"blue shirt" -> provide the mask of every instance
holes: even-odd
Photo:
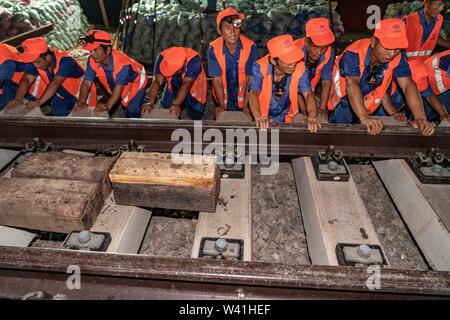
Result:
[[[134,81],[138,75],[132,68],[130,65],[126,65],[122,67],[122,68],[117,74],[116,78],[114,80],[114,71],[115,69],[113,56],[111,53],[108,59],[108,64],[106,67],[103,63],[99,63],[99,67],[103,69],[105,73],[108,83],[110,91],[113,91],[116,85],[122,85],[124,86]],[[97,76],[97,74],[93,69],[91,65],[91,57],[88,61],[86,71],[84,76],[84,80],[89,81],[94,81]]]
[[[53,80],[55,76],[59,76],[65,78],[72,78],[77,79],[82,77],[84,73],[83,69],[79,65],[72,57],[63,57],[60,61],[58,72],[55,74],[49,69],[44,70],[49,78],[49,82]],[[39,74],[38,69],[32,64],[30,63],[25,66],[25,73],[34,76],[38,76]],[[75,98],[61,86],[56,93],[64,98],[71,99]],[[52,59],[52,63],[53,71],[56,67],[56,57],[54,53],[51,53]]]
[[[227,110],[238,110],[238,91],[239,87],[238,78],[238,71],[240,54],[243,47],[241,40],[239,38],[237,45],[237,49],[235,55],[232,55],[225,44],[223,46],[223,52],[225,56],[226,66],[226,76],[228,95]],[[208,71],[209,77],[219,77],[223,74],[212,46],[209,47],[208,54]],[[258,59],[258,54],[256,45],[252,45],[249,57],[246,63],[245,70],[247,76],[251,76],[253,63]]]
[[[436,25],[437,21],[437,17],[433,18],[430,22],[431,23],[427,23],[423,10],[423,9],[419,11],[419,15],[423,30],[422,43],[422,45],[427,41]]]
[[[335,58],[334,50],[332,50],[331,56],[329,61],[327,63],[322,70],[321,76],[321,80],[326,81],[331,81],[332,77],[332,71]],[[314,67],[311,69],[311,73],[310,77],[311,79],[315,77],[317,68],[318,67]],[[324,53],[319,59],[316,64],[317,66],[321,64],[325,59],[326,57]],[[305,61],[307,61],[308,57],[308,52],[305,44],[303,50],[305,57]]]
[[[450,78],[450,53],[441,58],[439,68],[447,72],[447,76],[449,76]]]
[[[198,54],[190,60],[186,65],[184,70],[185,76],[190,78],[196,80],[200,74],[202,70],[202,63],[201,58]],[[172,87],[174,92],[178,92],[178,91],[182,85],[183,80],[182,73],[180,73],[173,76],[171,80]],[[162,55],[159,54],[156,61],[154,69],[154,74],[155,76],[159,74],[162,75],[160,68],[161,63],[164,59]]]
[[[289,92],[290,85],[292,76],[288,75],[285,87],[285,93],[278,99],[276,98],[275,93],[276,86],[273,83],[271,101],[269,109],[269,118],[270,118],[279,123],[285,122],[285,117],[289,110],[290,105]],[[261,90],[264,77],[260,70],[260,66],[258,63],[254,63],[252,71],[252,82],[250,83],[249,90],[254,90],[259,94]],[[298,92],[304,93],[310,91],[311,91],[311,87],[308,75],[305,70],[306,77],[306,81],[299,81]],[[269,63],[269,68],[268,70],[269,74],[273,74],[273,65]],[[305,75],[301,77],[304,78]]]
[[[370,61],[373,48],[369,47],[365,60],[365,68],[362,76],[360,82],[360,86],[363,96],[365,96],[374,90],[382,84],[384,77],[385,72],[388,68],[388,64],[381,65],[382,72],[378,73],[376,76],[376,83],[372,85],[372,84],[367,83],[368,67],[370,65]],[[357,53],[351,52],[346,52],[343,58],[340,63],[341,74],[343,77],[350,76],[356,76],[360,77],[359,61],[359,57]],[[411,77],[411,72],[409,66],[407,62],[405,51],[401,51],[401,59],[399,64],[393,71],[394,77],[398,78],[407,77]]]
[[[0,66],[0,78],[3,82],[3,86],[7,86],[14,90],[17,90],[18,84],[14,83],[12,80],[14,76],[15,73],[20,72],[24,72],[26,67],[26,64],[12,60],[8,60],[4,61]]]

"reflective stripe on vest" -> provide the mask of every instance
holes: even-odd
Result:
[[[443,23],[443,18],[440,14],[437,19],[436,24],[434,28],[426,41],[422,45],[422,41],[424,32],[420,17],[419,12],[416,12],[406,17],[406,29],[409,45],[405,51],[408,58],[410,59],[424,61],[432,54],[436,46]]]
[[[251,53],[251,49],[254,44],[254,42],[241,34],[240,39],[242,44],[242,48],[240,52],[239,62],[238,67],[238,99],[238,108],[243,109],[244,105],[245,90],[244,90],[246,83],[247,76],[246,75],[246,65]],[[225,56],[223,52],[224,44],[223,38],[221,37],[210,43],[213,49],[222,72],[221,76],[224,90],[224,99],[225,107],[227,107],[228,97],[228,85],[226,75],[226,60]]]
[[[325,56],[322,62],[316,67],[316,71],[314,76],[311,80],[311,84],[313,92],[314,92],[320,80],[321,80],[322,72],[324,68],[330,60],[332,55],[332,49],[330,45],[324,54],[324,56]],[[300,50],[304,50],[306,38],[302,38],[295,41],[296,45],[300,47],[302,49]]]
[[[206,103],[207,93],[207,82],[206,75],[202,62],[201,64],[201,71],[196,80],[195,79],[190,91],[191,96],[196,99],[199,103],[204,104]],[[184,48],[186,51],[187,60],[186,65],[195,57],[200,56],[199,53],[192,49],[188,48]],[[168,77],[170,78],[166,78],[169,91],[172,91],[172,86],[171,82],[173,77]],[[161,52],[161,56],[166,60],[167,54],[168,49]],[[182,74],[182,79],[184,79],[186,75],[186,70],[184,70]]]
[[[260,112],[262,116],[268,116],[269,114],[270,105],[273,92],[273,85],[272,74],[269,73],[269,55],[268,55],[255,62],[260,65],[260,70],[263,76],[263,82],[261,90],[258,97],[259,102],[260,106]],[[301,78],[305,71],[304,63],[299,62],[297,65],[292,76],[289,89],[289,97],[291,104],[288,112],[285,118],[285,123],[292,123],[294,116],[299,113],[298,96],[298,88],[299,82]]]
[[[429,81],[434,93],[437,95],[439,95],[445,92],[450,89],[450,77],[447,75],[446,70],[440,69],[440,62],[442,58],[450,55],[450,50],[445,51],[433,56],[427,60],[425,62],[429,72]]]
[[[371,39],[362,39],[355,42],[345,49],[345,50],[336,60],[333,69],[333,79],[331,97],[328,104],[328,110],[333,111],[343,98],[347,96],[347,87],[345,78],[340,73],[340,62],[347,51],[348,52],[353,52],[358,54],[359,58],[360,80],[363,75],[365,68],[365,61],[371,41]],[[399,64],[401,60],[401,56],[399,55],[389,63],[388,67],[385,71],[382,84],[364,97],[364,104],[369,114],[372,114],[378,108],[381,103],[383,98],[388,90],[393,78],[393,71]]]

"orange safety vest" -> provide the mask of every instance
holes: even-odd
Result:
[[[430,57],[425,63],[429,71],[429,75],[428,78],[431,86],[435,95],[439,95],[445,92],[450,89],[450,77],[447,75],[446,70],[444,70],[439,67],[441,59],[446,56],[450,55],[450,50],[445,51]]]
[[[2,50],[2,54],[0,56],[0,65],[4,63],[4,62],[8,60],[12,60],[18,62],[15,57],[14,54],[19,52],[13,47],[6,44],[0,44],[0,46],[5,47],[3,48],[7,50]],[[11,80],[13,82],[18,85],[19,85],[23,77],[24,73],[25,72],[15,72]],[[36,87],[35,86],[36,80],[35,80],[32,85],[28,92],[29,94],[33,96],[37,99],[39,99],[41,95],[36,91]],[[10,53],[12,54],[8,54],[8,50]]]
[[[204,70],[203,63],[202,68],[200,74],[194,82],[190,90],[191,96],[196,99],[199,103],[204,104],[206,103],[207,93],[207,81],[206,74]],[[186,65],[195,57],[199,56],[199,53],[192,49],[188,48],[183,48],[186,50],[186,54],[187,60]],[[167,54],[167,49],[160,53],[163,59],[171,59]],[[172,91],[172,77],[167,78],[168,87],[169,91]],[[182,73],[182,79],[184,79],[186,75],[186,67]]]
[[[263,81],[261,90],[258,97],[260,106],[260,111],[261,115],[267,117],[269,114],[270,105],[273,91],[273,82],[272,75],[269,71],[269,54],[255,62],[260,65],[260,70],[263,76]],[[295,69],[291,79],[289,90],[289,96],[291,104],[288,112],[285,118],[285,123],[292,123],[294,116],[299,113],[298,94],[298,85],[301,78],[305,71],[304,63],[298,63]]]
[[[330,60],[332,56],[332,49],[330,45],[324,54],[326,58],[316,67],[316,71],[314,76],[311,80],[312,91],[313,90],[314,91],[318,84],[321,79],[322,71],[323,69],[327,64]],[[296,45],[300,47],[303,52],[305,45],[305,38],[300,38],[302,39],[297,39],[295,42]]]
[[[240,52],[239,62],[238,67],[238,108],[243,110],[244,106],[244,101],[247,75],[246,77],[246,65],[251,53],[251,49],[254,44],[254,42],[241,34],[240,39],[242,44],[242,48]],[[220,67],[222,71],[222,75],[221,75],[224,91],[224,97],[225,107],[227,106],[228,98],[228,87],[226,75],[226,60],[223,51],[224,42],[223,37],[220,37],[212,42],[211,41],[211,46],[213,47],[215,55],[217,58]]]
[[[409,45],[406,51],[406,56],[410,59],[424,61],[431,56],[436,46],[443,23],[443,19],[442,14],[438,16],[436,24],[432,32],[428,38],[422,46],[423,31],[424,32],[421,22],[419,12],[416,12],[406,17],[406,29]]]
[[[365,61],[371,41],[371,39],[362,39],[355,42],[345,49],[341,55],[337,57],[333,70],[333,79],[331,97],[328,103],[328,110],[333,111],[343,98],[347,96],[347,87],[345,78],[340,73],[340,62],[347,51],[348,52],[353,52],[358,54],[360,63],[359,65],[360,73],[360,77],[362,77],[365,69]],[[383,98],[388,90],[393,78],[393,71],[399,64],[401,60],[401,56],[399,55],[390,62],[386,71],[385,72],[382,84],[373,91],[364,97],[364,104],[370,115],[377,110],[381,103]]]
[[[39,75],[30,89],[34,92],[33,96],[41,97],[51,82],[45,70],[39,68],[38,71]],[[63,82],[62,87],[73,96],[77,98],[79,97],[80,90],[83,77],[77,78],[68,78]],[[60,67],[60,63],[62,58],[71,56],[66,52],[57,50],[53,48],[49,50],[51,50],[54,54],[56,58],[55,65],[55,69],[53,70],[53,74],[56,75]],[[96,105],[96,89],[94,85],[91,85],[90,91],[87,102],[88,106],[92,107]]]
[[[121,95],[121,102],[123,107],[127,107],[131,101],[135,98],[139,91],[146,87],[148,82],[146,71],[144,67],[136,61],[123,53],[114,49],[113,49],[111,53],[113,60],[114,69],[113,74],[113,78],[116,79],[117,78],[117,74],[121,71],[123,67],[128,65],[131,66],[132,70],[138,74],[138,75],[132,82],[125,85]],[[99,81],[109,94],[112,94],[104,68],[99,66],[99,64],[95,62],[92,56],[89,61],[90,66],[96,73]]]

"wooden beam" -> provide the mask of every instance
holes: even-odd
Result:
[[[23,33],[7,39],[3,40],[2,43],[5,43],[15,47],[20,46],[22,42],[28,39],[36,37],[40,37],[45,35],[52,31],[54,26],[53,24],[47,24],[49,25],[42,26]]]
[[[105,5],[104,0],[98,0],[99,6],[100,6],[100,10],[102,15],[103,22],[105,26],[109,31],[110,27],[110,26],[108,17]]]

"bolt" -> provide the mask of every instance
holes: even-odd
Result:
[[[339,167],[338,163],[334,161],[330,161],[328,164],[328,169],[331,171],[336,171],[340,168]]]
[[[91,235],[89,231],[81,231],[78,235],[78,237],[77,238],[80,243],[86,243],[90,241],[91,239]]]
[[[228,246],[228,242],[224,239],[220,238],[216,240],[215,245],[215,249],[219,252],[224,252],[226,251]]]
[[[357,254],[361,257],[366,259],[370,257],[371,253],[371,248],[367,245],[360,245],[357,250]]]
[[[439,174],[441,174],[443,169],[443,167],[439,165],[435,164],[437,165],[433,165],[433,167],[431,169],[434,173]]]

